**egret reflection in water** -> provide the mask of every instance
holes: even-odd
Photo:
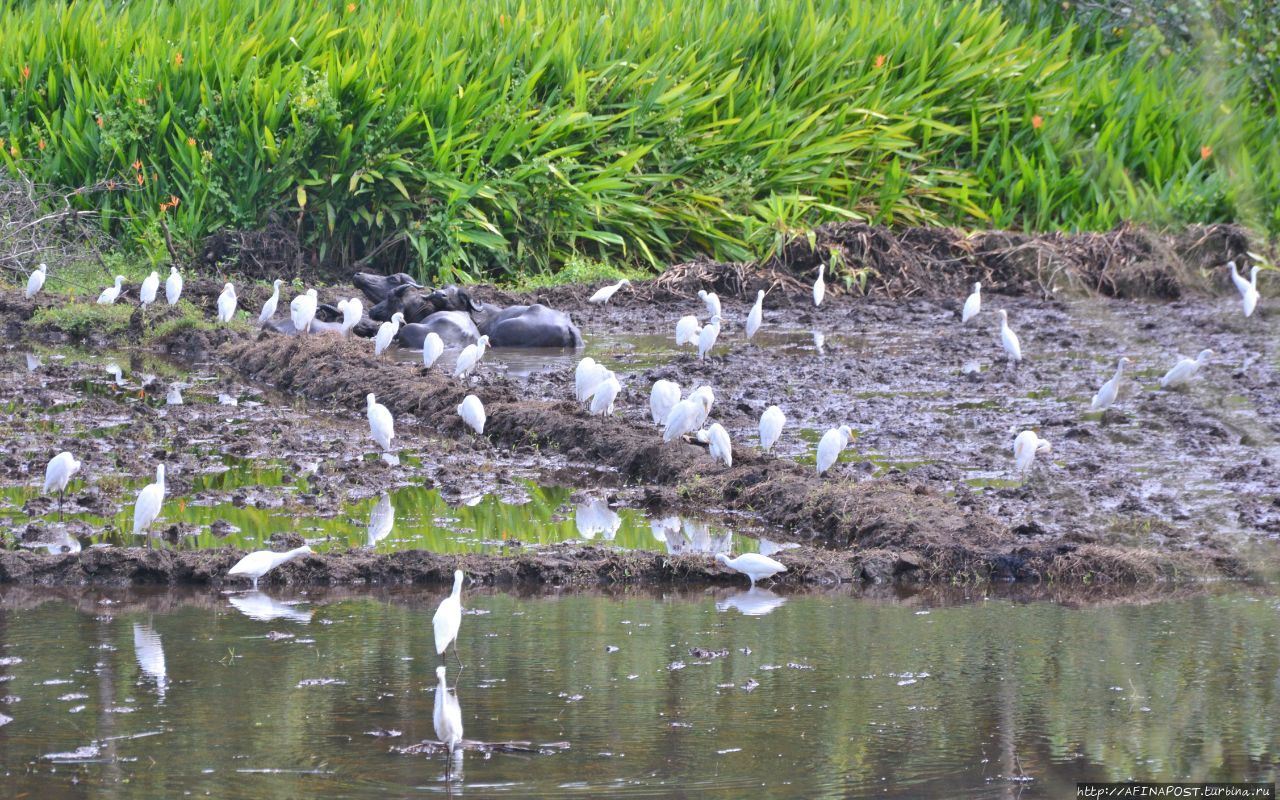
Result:
[[[163,702],[168,683],[165,657],[161,637],[149,624],[133,623],[133,636],[135,655],[141,673],[155,682],[159,700]]]
[[[305,624],[311,622],[314,611],[296,608],[294,605],[278,601],[259,591],[251,591],[246,593],[228,595],[228,600],[232,606],[249,618],[260,621],[272,621],[281,619]]]
[[[575,525],[578,533],[582,538],[591,540],[599,533],[605,541],[612,541],[615,537],[622,524],[622,519],[616,512],[609,508],[607,502],[601,499],[593,499],[585,503],[579,503],[575,510]]]
[[[723,612],[733,609],[745,616],[765,616],[780,607],[786,602],[786,598],[764,588],[755,587],[750,589],[730,595],[724,599],[716,602],[716,611]]]
[[[394,525],[395,517],[395,511],[392,505],[389,494],[383,493],[371,513],[367,529],[367,547],[373,547],[389,535]]]

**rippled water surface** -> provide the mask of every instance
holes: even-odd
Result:
[[[951,797],[1069,797],[1077,780],[1275,780],[1280,749],[1280,600],[1266,587],[1086,608],[992,597],[793,595],[725,590],[687,595],[520,597],[467,592],[459,646],[463,671],[447,656],[469,740],[568,743],[568,749],[528,754],[466,752],[446,785],[444,757],[398,755],[389,749],[431,738],[435,680],[430,618],[442,592],[366,596],[181,595],[9,588],[0,592],[0,759],[6,797],[234,798],[395,797],[452,792],[460,796]]]

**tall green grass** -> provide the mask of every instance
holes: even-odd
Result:
[[[144,252],[163,253],[158,218],[188,243],[222,227],[250,228],[274,216],[300,231],[322,261],[346,264],[400,233],[406,242],[383,256],[432,280],[551,270],[575,257],[653,265],[699,253],[734,259],[762,255],[796,231],[833,219],[1047,228],[1108,228],[1127,218],[1156,224],[1237,219],[1267,230],[1280,230],[1278,122],[1249,106],[1247,80],[1229,68],[1202,75],[1194,54],[1160,58],[1127,52],[1122,45],[1096,52],[1077,46],[1085,30],[1027,30],[982,4],[921,0],[581,0],[356,2],[196,0],[126,3],[18,3],[0,9],[0,158],[40,180],[71,187],[113,177],[118,188],[81,197]]]

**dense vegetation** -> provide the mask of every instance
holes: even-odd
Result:
[[[0,4],[0,138],[6,167],[59,186],[96,187],[73,197],[146,254],[163,258],[162,218],[178,242],[192,245],[214,230],[256,228],[270,221],[301,236],[319,261],[344,264],[404,235],[381,256],[434,278],[552,270],[576,256],[652,264],[705,252],[725,259],[761,255],[795,232],[826,220],[853,217],[882,222],[1104,229],[1129,219],[1153,224],[1237,220],[1268,231],[1280,230],[1280,125],[1259,101],[1257,71],[1228,60],[1208,62],[1195,42],[1171,49],[1153,40],[1056,17],[1047,25],[1040,4],[1009,1],[1005,7],[934,0],[593,0],[350,2],[206,0],[130,3],[97,1]]]

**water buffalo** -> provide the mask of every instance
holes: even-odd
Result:
[[[451,286],[431,292],[425,298],[426,303],[441,311],[463,311],[469,313],[480,333],[489,337],[492,347],[538,347],[559,348],[582,346],[581,334],[568,315],[539,304],[509,306],[504,308],[491,304],[477,302],[467,291],[456,286]]]
[[[395,340],[402,346],[411,349],[421,349],[427,333],[436,332],[447,347],[459,347],[476,342],[481,335],[468,313],[457,310],[441,310],[428,301],[416,287],[404,284],[394,289],[380,302],[370,310],[370,316],[376,319],[389,319],[396,313],[402,313],[407,324],[402,327]]]
[[[384,301],[391,292],[400,287],[407,286],[422,288],[412,277],[404,273],[399,273],[388,276],[379,275],[374,273],[360,272],[354,274],[352,279],[354,284],[366,297],[374,307]],[[391,313],[384,317],[377,316],[371,308],[370,313],[374,320],[385,321],[390,320]]]

